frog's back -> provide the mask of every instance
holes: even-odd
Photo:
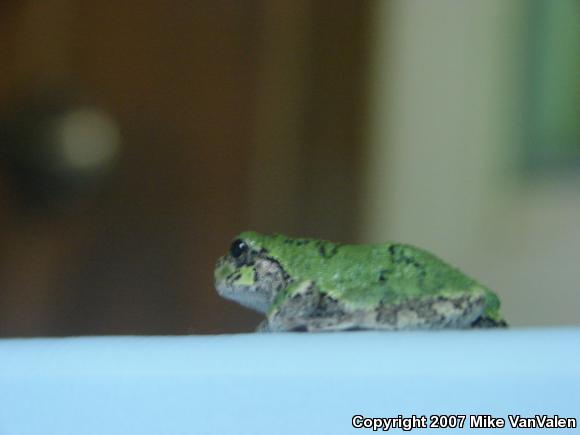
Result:
[[[465,289],[476,283],[458,270],[427,251],[410,245],[398,243],[390,243],[366,245],[351,245],[313,239],[295,239],[280,235],[265,236],[254,233],[249,233],[274,258],[280,261],[288,274],[296,279],[312,280],[324,288],[333,288],[337,291],[363,287],[373,287],[379,292],[394,296],[404,296],[415,293],[431,293],[439,291],[445,287]]]

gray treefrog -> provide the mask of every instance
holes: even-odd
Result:
[[[270,332],[285,331],[329,331],[366,329],[377,330],[434,329],[507,326],[499,311],[500,300],[493,292],[425,250],[409,245],[397,243],[366,245],[349,245],[311,239],[295,239],[280,235],[266,235],[253,232],[243,232],[233,242],[228,253],[218,260],[214,274],[216,289],[220,295],[267,315],[257,330]]]

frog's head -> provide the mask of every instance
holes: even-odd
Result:
[[[218,260],[214,273],[215,287],[221,296],[235,301],[249,308],[265,313],[268,309],[279,291],[285,287],[289,281],[288,276],[279,262],[270,256],[266,246],[268,237],[252,232],[246,232],[240,234],[232,243],[228,253]]]

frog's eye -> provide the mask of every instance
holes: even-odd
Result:
[[[237,239],[232,244],[230,248],[230,253],[232,257],[237,258],[238,258],[248,251],[248,246],[243,240]]]

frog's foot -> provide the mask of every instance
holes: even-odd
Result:
[[[261,326],[259,330],[272,332],[293,331],[327,331],[356,329],[357,325],[353,316],[345,311],[335,299],[320,291],[312,281],[306,281],[293,284],[279,294],[267,316],[267,326]]]

